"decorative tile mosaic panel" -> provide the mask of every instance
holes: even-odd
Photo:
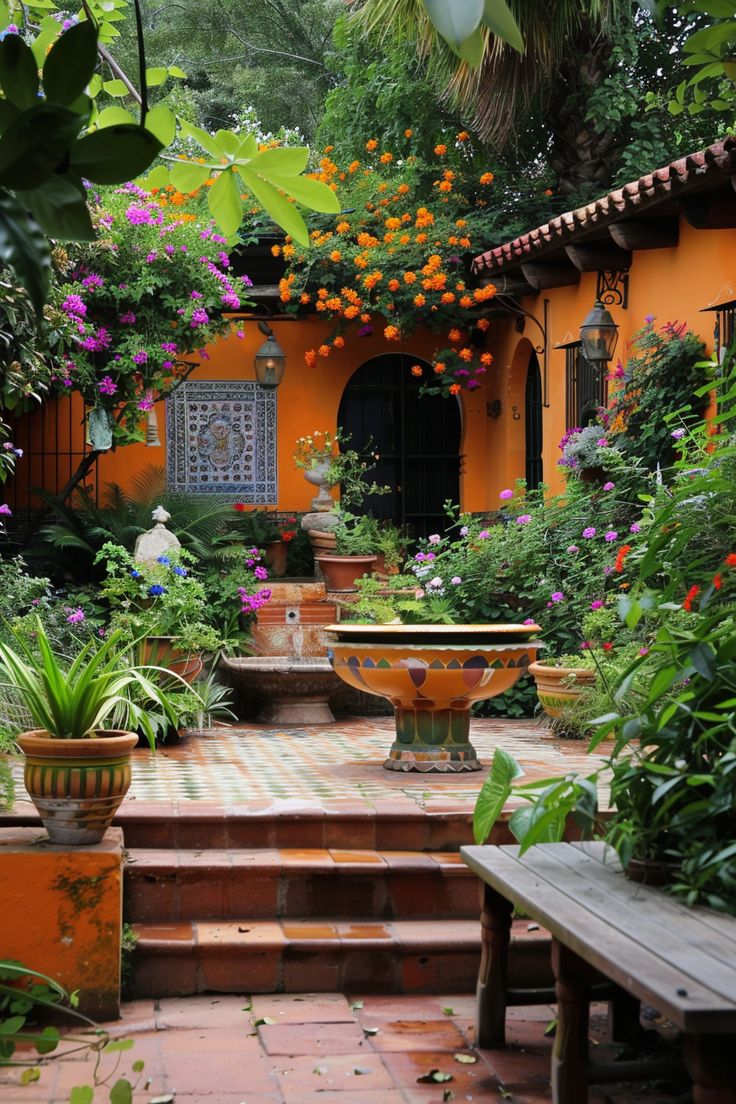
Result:
[[[167,480],[169,489],[194,493],[234,493],[241,502],[257,505],[276,504],[278,495],[276,449],[277,419],[276,393],[253,382],[189,380],[180,385],[166,401],[167,463]]]

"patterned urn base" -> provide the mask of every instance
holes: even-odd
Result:
[[[385,769],[399,771],[440,772],[463,772],[481,770],[481,764],[469,739],[470,719],[470,709],[436,709],[408,708],[396,705],[395,716],[397,738],[390,750],[388,759],[383,764]]]

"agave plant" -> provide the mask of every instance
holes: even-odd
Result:
[[[166,692],[151,679],[154,672],[162,672],[169,679],[178,677],[159,667],[128,666],[118,646],[123,634],[119,631],[113,632],[102,644],[90,639],[69,666],[64,666],[54,652],[42,623],[38,618],[36,639],[37,653],[22,637],[17,636],[19,650],[0,642],[0,683],[20,695],[35,725],[57,739],[78,739],[93,736],[111,716],[115,716],[116,725],[144,732],[151,747],[155,751],[155,729],[148,717],[146,709],[132,700],[134,692],[138,700],[161,711],[171,725],[177,725],[178,714]]]

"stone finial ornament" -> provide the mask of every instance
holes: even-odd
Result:
[[[155,563],[160,556],[181,548],[181,544],[177,537],[165,528],[165,523],[169,521],[171,516],[160,504],[152,511],[152,518],[155,523],[153,528],[140,535],[137,539],[134,550],[134,557],[137,562],[144,563]]]

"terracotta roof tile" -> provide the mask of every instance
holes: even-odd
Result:
[[[498,270],[516,265],[519,261],[568,243],[577,236],[602,227],[619,218],[639,213],[701,183],[704,177],[712,175],[715,181],[720,177],[736,174],[736,136],[731,136],[704,149],[676,160],[668,165],[650,172],[591,203],[556,217],[509,242],[489,250],[474,259],[472,267],[477,274],[485,269]]]

